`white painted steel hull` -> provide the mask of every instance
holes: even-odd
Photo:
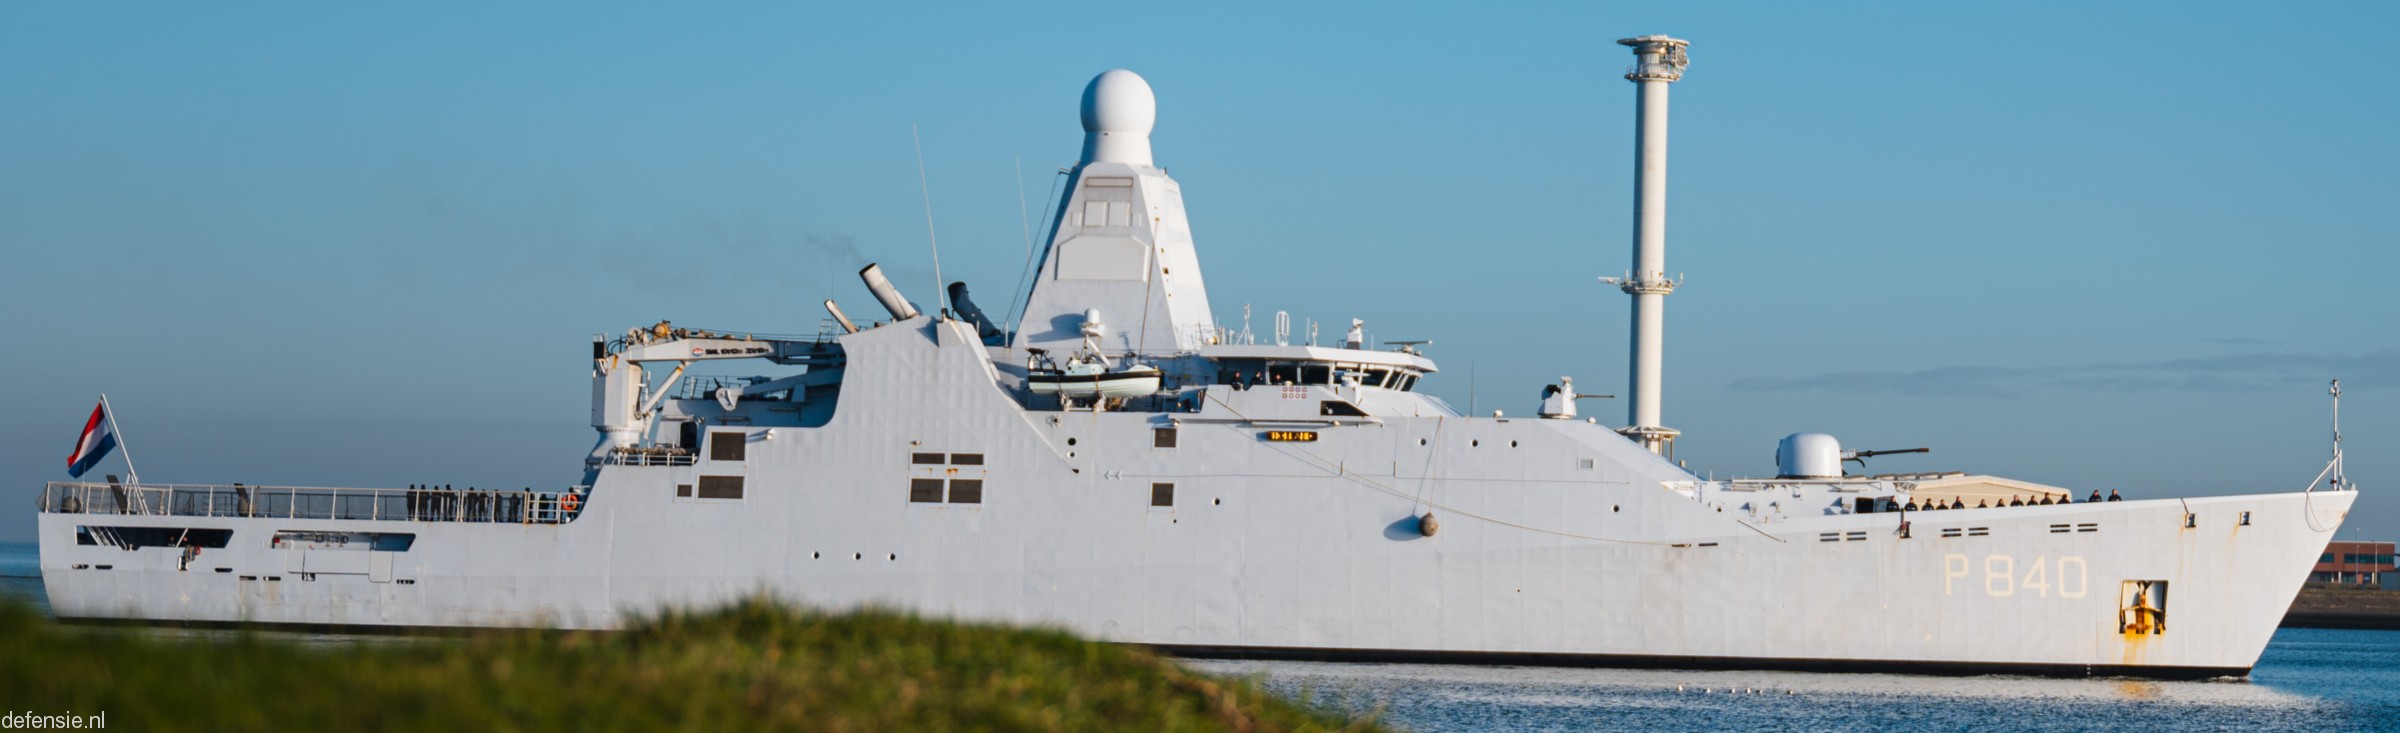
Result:
[[[1343,389],[1211,391],[1207,410],[1180,415],[1025,411],[993,385],[990,363],[963,327],[914,321],[844,337],[851,359],[843,409],[824,428],[779,428],[739,462],[605,468],[580,519],[561,525],[41,514],[41,562],[52,605],[61,617],[384,626],[615,626],[662,605],[716,603],[759,590],[829,608],[884,602],[940,616],[1062,626],[1094,637],[1212,654],[1724,666],[2205,675],[2238,674],[2251,667],[2356,494],[2320,492],[1916,513],[1903,539],[1897,514],[1833,514],[1752,520],[1670,488],[1692,477],[1599,426],[1567,421],[1394,417],[1318,427],[1318,443],[1263,443],[1263,416]],[[330,570],[302,580],[309,560],[267,545],[276,530],[415,532],[414,547],[392,557],[395,583]],[[231,528],[232,544],[176,571],[176,550],[76,545],[76,526],[97,523]],[[982,504],[910,504],[908,479],[944,469],[910,465],[911,451],[981,451]],[[2117,634],[2118,584],[2131,579],[2170,581],[2169,631],[2153,637]],[[678,499],[675,488],[705,474],[747,477],[742,500]],[[1178,447],[1154,449],[1152,429],[1180,419]],[[1152,483],[1175,483],[1173,507],[1151,507]],[[1434,505],[1442,530],[1424,538],[1413,522]],[[1973,526],[1989,534],[1943,539],[1941,528]],[[2054,533],[2051,526],[2089,523],[2095,531]],[[1347,393],[1369,408],[1385,397]]]

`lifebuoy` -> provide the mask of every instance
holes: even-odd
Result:
[[[565,512],[574,512],[578,510],[580,505],[580,497],[576,494],[568,493],[561,496],[559,501],[561,510]]]

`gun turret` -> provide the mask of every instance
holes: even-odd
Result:
[[[1930,448],[1918,447],[1920,448],[1881,450],[1869,450],[1843,451],[1843,460],[1858,462],[1863,468],[1866,458],[1883,455],[1918,453],[1930,453]]]

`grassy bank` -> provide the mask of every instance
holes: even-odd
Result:
[[[12,603],[0,608],[0,709],[48,714],[105,712],[111,730],[441,730],[445,731],[754,730],[890,731],[1003,730],[1283,731],[1373,729],[1368,721],[1349,721],[1267,695],[1251,683],[1193,673],[1142,649],[1084,641],[1064,633],[934,621],[881,611],[825,614],[751,600],[722,610],[662,616],[621,632],[499,632],[418,643],[305,645],[263,634],[194,639],[128,631],[60,626]]]

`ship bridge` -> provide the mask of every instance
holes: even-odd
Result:
[[[1228,385],[1348,385],[1410,392],[1420,377],[1438,371],[1432,361],[1416,353],[1297,345],[1222,345],[1202,347],[1194,353],[1215,367],[1214,383]]]

